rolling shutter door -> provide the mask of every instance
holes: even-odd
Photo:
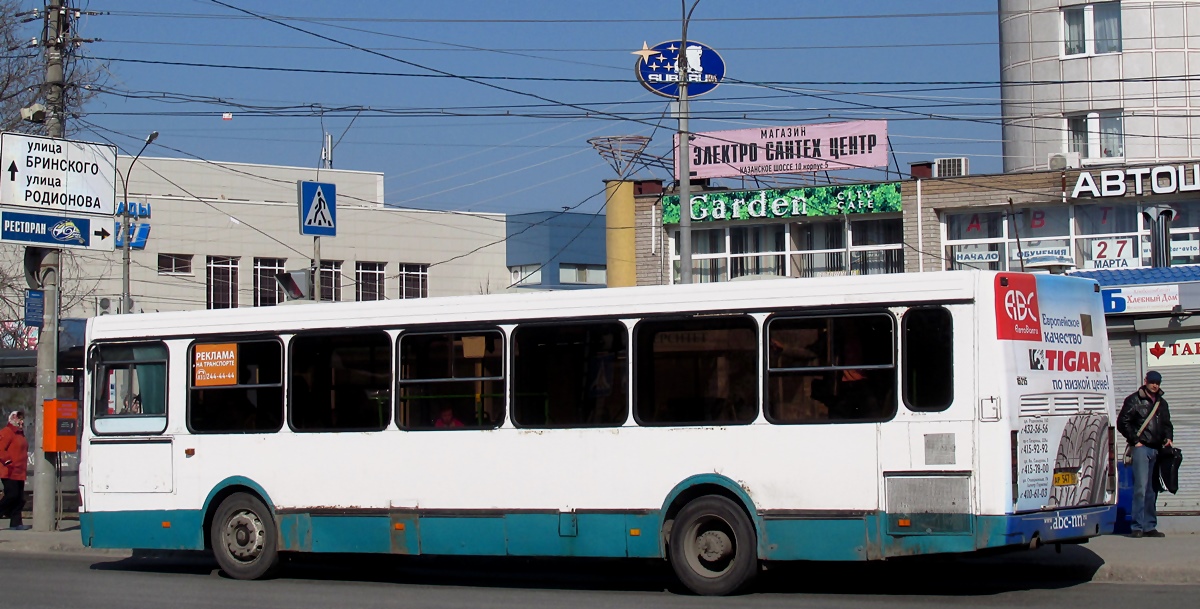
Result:
[[[1182,513],[1200,513],[1200,366],[1171,366],[1162,369],[1164,394],[1169,405],[1174,431],[1174,445],[1182,450],[1184,458],[1181,467],[1178,494],[1160,493],[1158,503],[1159,514]]]
[[[1110,336],[1110,348],[1112,360],[1114,391],[1116,402],[1115,406],[1118,412],[1125,397],[1137,390],[1141,385],[1142,374],[1140,358],[1141,342],[1139,335],[1131,333],[1115,334]]]

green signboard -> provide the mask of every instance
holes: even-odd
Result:
[[[896,212],[901,212],[901,185],[897,182],[889,183],[797,188],[782,190],[723,191],[698,193],[692,196],[692,222],[736,221],[796,218],[794,219]],[[662,198],[664,225],[678,224],[680,217],[679,196],[671,195]]]

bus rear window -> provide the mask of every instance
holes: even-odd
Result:
[[[283,425],[282,346],[280,341],[272,340],[197,343],[192,346],[189,385],[188,427],[195,433],[245,433],[278,431]]]
[[[746,316],[679,320],[643,321],[636,328],[636,391],[635,414],[640,424],[652,426],[744,424],[754,422],[758,413],[757,370],[757,328],[754,320]]]
[[[93,350],[94,379],[92,413],[94,431],[99,434],[133,434],[162,433],[167,427],[167,348],[161,343],[138,344],[101,344]]]
[[[947,409],[951,404],[953,397],[953,331],[951,314],[944,308],[917,308],[908,310],[903,319],[904,361],[904,397],[906,406],[912,411],[938,411]]]

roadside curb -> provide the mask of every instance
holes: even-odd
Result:
[[[1104,564],[1091,577],[1091,581],[1098,582],[1124,583],[1165,584],[1195,584],[1200,583],[1200,572],[1197,568],[1154,566],[1143,566],[1137,567],[1126,565],[1116,565]]]

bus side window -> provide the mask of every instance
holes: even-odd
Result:
[[[316,334],[295,336],[290,345],[291,368],[290,375],[290,424],[295,431],[328,431],[332,430],[377,431],[387,428],[391,417],[391,401],[392,347],[390,338],[384,331],[344,331],[337,334]]]
[[[794,318],[771,319],[767,327],[767,344],[768,421],[781,424],[826,422],[830,421],[863,422],[886,420],[896,414],[895,343],[892,318],[887,314]]]
[[[274,432],[282,428],[283,412],[282,368],[283,364],[282,345],[276,338],[262,340],[244,340],[239,342],[197,343],[192,346],[190,362],[188,428],[197,433],[231,433]]]
[[[951,314],[946,309],[940,308],[914,308],[906,312],[903,319],[904,375],[904,400],[907,407],[915,411],[939,411],[947,409],[953,401],[953,327]]]
[[[635,334],[637,375],[634,411],[639,424],[649,426],[750,424],[758,417],[757,323],[750,317],[723,317],[719,318],[648,320],[639,321]]]
[[[546,325],[521,325],[513,333],[513,419],[520,427],[554,428],[616,426],[624,424],[628,416],[628,344],[626,327],[617,321]]]
[[[93,425],[96,433],[160,433],[166,429],[167,399],[167,348],[161,343],[143,344],[101,344],[93,352],[94,378],[92,413]]]
[[[397,423],[400,428],[414,430],[445,429],[492,429],[500,426],[504,418],[504,338],[501,332],[494,330],[483,331],[412,334],[401,335],[399,344],[400,376],[397,380]]]

